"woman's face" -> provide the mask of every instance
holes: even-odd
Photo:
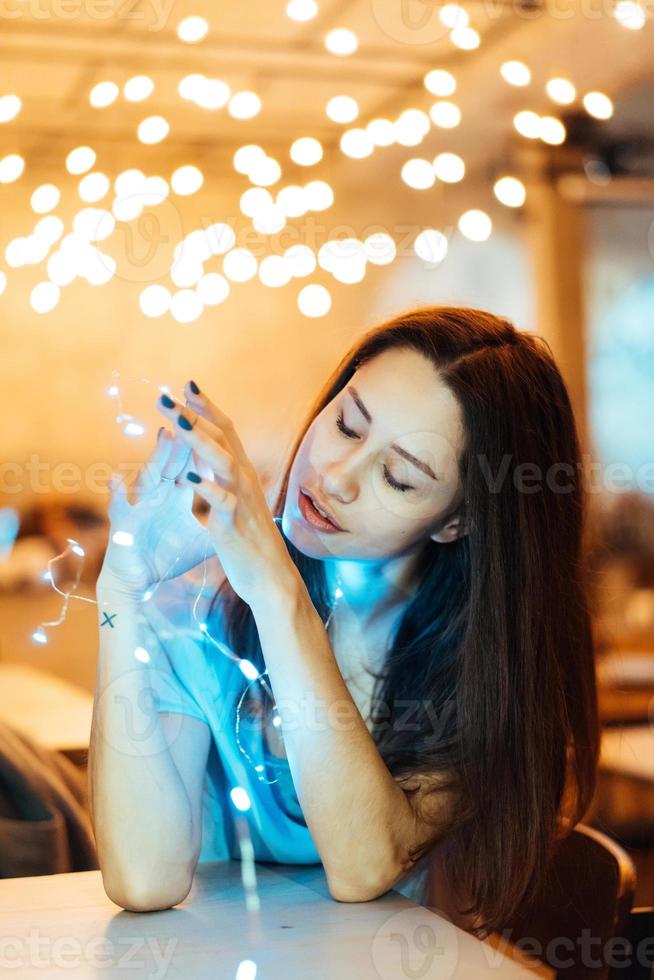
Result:
[[[430,538],[448,542],[458,535],[454,524],[441,529],[442,519],[461,495],[458,461],[464,445],[463,421],[458,401],[439,378],[432,363],[412,349],[389,349],[360,367],[342,391],[317,416],[306,433],[292,463],[282,522],[283,534],[303,553],[318,558],[369,559],[388,558],[410,552]],[[300,487],[305,487],[344,530],[332,532],[321,530],[305,519],[300,506]],[[421,466],[409,460],[409,453]]]

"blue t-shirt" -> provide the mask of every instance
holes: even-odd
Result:
[[[150,659],[150,673],[159,711],[190,715],[208,724],[212,735],[202,800],[202,840],[199,862],[240,859],[234,807],[229,794],[233,788],[240,787],[247,792],[251,805],[245,814],[256,860],[304,864],[322,863],[303,814],[294,786],[288,760],[274,755],[269,751],[265,735],[257,724],[244,724],[242,707],[239,740],[253,761],[248,760],[239,747],[236,731],[238,701],[246,690],[256,696],[261,687],[246,678],[237,664],[212,644],[199,629],[216,589],[201,591],[200,585],[183,576],[161,584],[142,607],[149,630],[146,646]],[[422,899],[426,867],[424,861],[419,863],[393,887],[416,902]],[[213,607],[209,628],[214,639],[225,642],[217,624],[217,601]],[[264,767],[260,771],[270,782],[260,780],[255,766]]]

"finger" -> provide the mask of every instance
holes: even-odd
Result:
[[[163,426],[159,431],[154,449],[150,457],[144,464],[136,484],[135,492],[138,499],[154,489],[159,485],[163,469],[170,454],[172,442],[172,438],[166,435],[166,431]]]
[[[168,459],[161,475],[166,478],[175,480],[186,469],[189,464],[190,458],[190,449],[176,430],[168,436],[172,448]]]
[[[157,408],[173,425],[173,432],[180,434],[176,424],[179,414],[183,413],[196,429],[204,432],[226,450],[231,452],[231,447],[220,429],[209,420],[201,416],[196,407],[189,404],[184,405],[165,392],[157,401]]]
[[[236,495],[227,488],[216,482],[205,479],[193,470],[188,470],[185,475],[188,485],[212,507],[214,514],[220,515],[226,518],[234,511],[236,504]]]
[[[231,484],[235,477],[235,460],[233,454],[228,450],[224,448],[218,432],[212,424],[203,420],[194,412],[187,408],[181,412],[176,404],[171,408],[159,401],[158,405],[159,409],[163,414],[168,415],[175,426],[175,430],[181,437],[188,447],[193,450],[208,464],[215,475],[221,480]]]
[[[237,458],[242,462],[248,458],[232,421],[202,390],[194,391],[192,386],[199,387],[190,381],[184,386],[184,392],[188,402],[192,408],[217,427],[227,441],[229,447]]]
[[[110,492],[110,499],[108,507],[108,516],[112,522],[120,510],[129,505],[129,496],[128,489],[120,473],[114,472],[109,480],[107,485]]]

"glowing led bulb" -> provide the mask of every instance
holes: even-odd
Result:
[[[20,111],[22,106],[22,102],[20,98],[14,94],[11,94],[0,97],[0,123],[5,123],[10,121],[17,116]]]
[[[230,792],[231,799],[235,807],[240,811],[244,812],[250,809],[251,805],[249,796],[245,789],[241,787],[234,787]]]
[[[367,261],[375,265],[386,265],[392,263],[396,257],[397,251],[395,243],[392,237],[385,232],[376,232],[368,236],[363,243],[363,248]]]
[[[172,297],[170,310],[171,314],[176,321],[180,323],[189,323],[197,319],[202,313],[204,309],[204,305],[196,292],[192,289],[180,289]]]
[[[299,165],[308,166],[314,165],[322,159],[323,151],[321,144],[317,139],[310,137],[301,137],[293,142],[290,148],[290,156],[293,161]]]
[[[436,177],[440,180],[447,183],[455,183],[461,180],[465,173],[465,165],[463,159],[456,154],[448,152],[445,152],[437,155],[432,164]]]
[[[342,152],[346,155],[354,159],[359,159],[367,157],[373,152],[374,146],[372,139],[367,130],[356,127],[346,131],[341,136],[339,145]]]
[[[38,628],[32,635],[32,639],[36,642],[42,644],[47,644],[47,637],[45,633],[42,629]]]
[[[339,123],[347,123],[351,122],[359,116],[359,106],[355,99],[348,96],[342,95],[332,97],[327,104],[326,109],[327,116],[333,121]]]
[[[309,208],[309,201],[303,187],[296,185],[287,185],[278,192],[275,199],[275,204],[283,213],[287,217],[300,217],[306,213]]]
[[[415,158],[405,162],[402,168],[401,175],[403,181],[410,187],[417,190],[423,190],[432,187],[435,182],[435,176],[433,167],[427,160],[420,158]]]
[[[417,235],[413,245],[416,255],[425,262],[433,264],[440,263],[446,257],[448,249],[448,244],[447,239],[443,233],[435,229],[425,229]]]
[[[198,168],[192,165],[187,165],[178,168],[173,173],[171,179],[171,186],[174,192],[181,196],[188,196],[198,191],[202,185],[204,180],[202,173]]]
[[[319,284],[309,284],[302,289],[298,295],[298,307],[305,316],[313,318],[321,317],[327,314],[331,307],[331,297],[329,291],[323,286]]]
[[[235,153],[233,159],[233,165],[236,171],[247,176],[255,165],[266,159],[265,151],[259,146],[255,144],[249,144],[240,147]]]
[[[147,76],[141,75],[139,76],[134,76],[127,81],[123,88],[123,95],[128,101],[135,102],[139,102],[145,100],[151,95],[154,89],[154,82]]]
[[[178,25],[177,32],[179,39],[187,43],[196,43],[203,39],[208,32],[208,23],[203,17],[197,16],[190,16],[183,19]]]
[[[463,50],[473,50],[480,46],[480,36],[477,31],[470,27],[458,27],[451,31],[450,38],[453,44]]]
[[[119,89],[115,82],[109,81],[104,81],[97,84],[91,91],[89,97],[90,104],[95,108],[103,108],[108,106],[114,102],[119,93]]]
[[[444,25],[450,29],[461,28],[468,26],[469,22],[469,16],[463,7],[456,3],[447,3],[439,10],[439,18]]]
[[[326,182],[322,180],[314,180],[306,184],[304,188],[304,195],[310,210],[317,211],[327,210],[334,203],[334,194],[330,185]]]
[[[567,105],[573,102],[576,97],[576,89],[572,82],[564,78],[551,78],[546,85],[546,92],[551,99],[558,104]]]
[[[336,28],[328,33],[325,38],[325,46],[330,53],[341,56],[346,56],[355,52],[358,47],[358,40],[356,35],[350,30],[346,28]]]
[[[162,141],[168,134],[170,130],[170,126],[166,119],[161,116],[151,116],[142,120],[138,127],[137,134],[139,141],[145,144],[155,144]]]
[[[54,209],[59,202],[61,194],[58,188],[52,184],[43,184],[37,188],[33,193],[30,200],[31,206],[34,211],[39,214],[45,214]]]
[[[449,101],[438,101],[432,105],[429,114],[434,124],[442,128],[454,128],[460,123],[461,117],[460,109],[453,103]]]
[[[315,17],[318,11],[317,3],[313,0],[290,0],[286,6],[286,13],[289,18],[298,22],[305,22]]]
[[[153,318],[161,316],[169,311],[171,303],[171,293],[166,287],[160,284],[152,284],[145,287],[141,293],[139,299],[139,306],[144,315]]]
[[[242,91],[234,94],[230,99],[228,105],[228,111],[231,116],[238,119],[250,119],[257,115],[261,109],[261,101],[259,97],[255,92],[249,91]]]
[[[112,541],[121,546],[131,546],[134,540],[132,532],[117,530],[112,535]]]
[[[566,130],[564,125],[557,117],[545,116],[540,119],[540,138],[545,142],[552,145],[558,145],[564,143],[566,136]]]
[[[66,167],[69,173],[75,175],[79,175],[88,171],[94,165],[96,158],[96,154],[90,147],[84,146],[80,146],[71,151],[68,155],[66,161]]]
[[[250,250],[243,248],[235,248],[226,253],[223,259],[223,273],[229,279],[236,282],[244,282],[250,280],[257,272],[258,263],[256,258]]]
[[[287,267],[290,271],[292,276],[299,278],[310,274],[316,269],[316,258],[314,253],[308,245],[302,243],[298,243],[287,248],[284,253],[284,257]]]
[[[78,190],[79,195],[82,200],[88,203],[93,203],[98,201],[105,197],[109,190],[110,186],[110,182],[106,175],[99,172],[95,172],[85,175],[80,182]]]
[[[517,87],[522,87],[528,85],[531,80],[531,72],[527,65],[522,62],[515,60],[510,60],[502,64],[500,71],[503,78],[510,84]]]
[[[454,77],[450,72],[439,69],[434,69],[427,74],[424,79],[424,84],[428,91],[437,96],[444,97],[453,94],[456,88],[456,81]]]
[[[50,281],[45,281],[38,284],[31,290],[30,301],[32,307],[35,312],[43,314],[50,312],[58,303],[60,296],[60,287]]]
[[[536,113],[529,110],[525,110],[517,113],[514,117],[513,121],[515,129],[523,136],[530,139],[536,139],[540,137],[541,131],[541,117]]]
[[[136,659],[142,662],[146,663],[150,662],[150,656],[148,652],[145,648],[141,646],[137,646],[134,651],[134,655]]]
[[[24,159],[19,154],[10,154],[0,160],[0,184],[11,183],[16,180],[22,175],[25,165]]]
[[[471,209],[464,213],[460,218],[458,224],[459,229],[464,236],[470,240],[476,242],[481,242],[487,240],[491,233],[492,229],[492,223],[490,218],[485,212],[475,209]]]
[[[500,202],[506,206],[511,207],[520,207],[524,202],[526,198],[526,192],[524,184],[515,177],[505,176],[497,180],[494,186],[494,191],[495,195]]]
[[[613,105],[609,97],[598,91],[592,91],[583,96],[583,102],[584,106],[589,114],[595,118],[604,120],[610,118],[613,114]]]
[[[245,658],[241,658],[238,663],[239,668],[246,678],[253,680],[257,679],[259,675],[258,670],[252,662]]]
[[[229,284],[225,277],[218,273],[212,272],[203,276],[196,285],[196,293],[205,306],[211,306],[218,305],[228,298],[230,290]]]
[[[644,27],[646,20],[646,13],[644,8],[639,3],[634,0],[618,0],[614,7],[613,14],[616,20],[624,27],[631,30],[638,30]]]
[[[396,130],[392,121],[385,118],[375,118],[368,123],[366,130],[374,146],[379,146],[384,147],[392,145],[395,141]]]

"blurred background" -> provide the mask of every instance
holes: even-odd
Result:
[[[116,469],[129,476],[149,452],[161,419],[153,407],[162,386],[177,394],[191,377],[232,417],[266,487],[272,485],[311,399],[346,348],[368,327],[415,304],[444,303],[483,307],[547,338],[570,388],[590,471],[591,545],[599,685],[604,737],[600,788],[588,819],[626,845],[638,863],[640,900],[654,904],[654,45],[653,15],[644,0],[467,0],[461,5],[420,0],[279,0],[210,3],[206,0],[6,0],[0,6],[0,405],[0,721],[41,747],[43,772],[63,765],[71,782],[84,771],[97,659],[96,608],[59,593],[92,598],[107,536],[106,481]],[[36,860],[0,870],[5,875],[46,873]],[[84,866],[71,845],[69,859],[47,870],[75,870]]]

